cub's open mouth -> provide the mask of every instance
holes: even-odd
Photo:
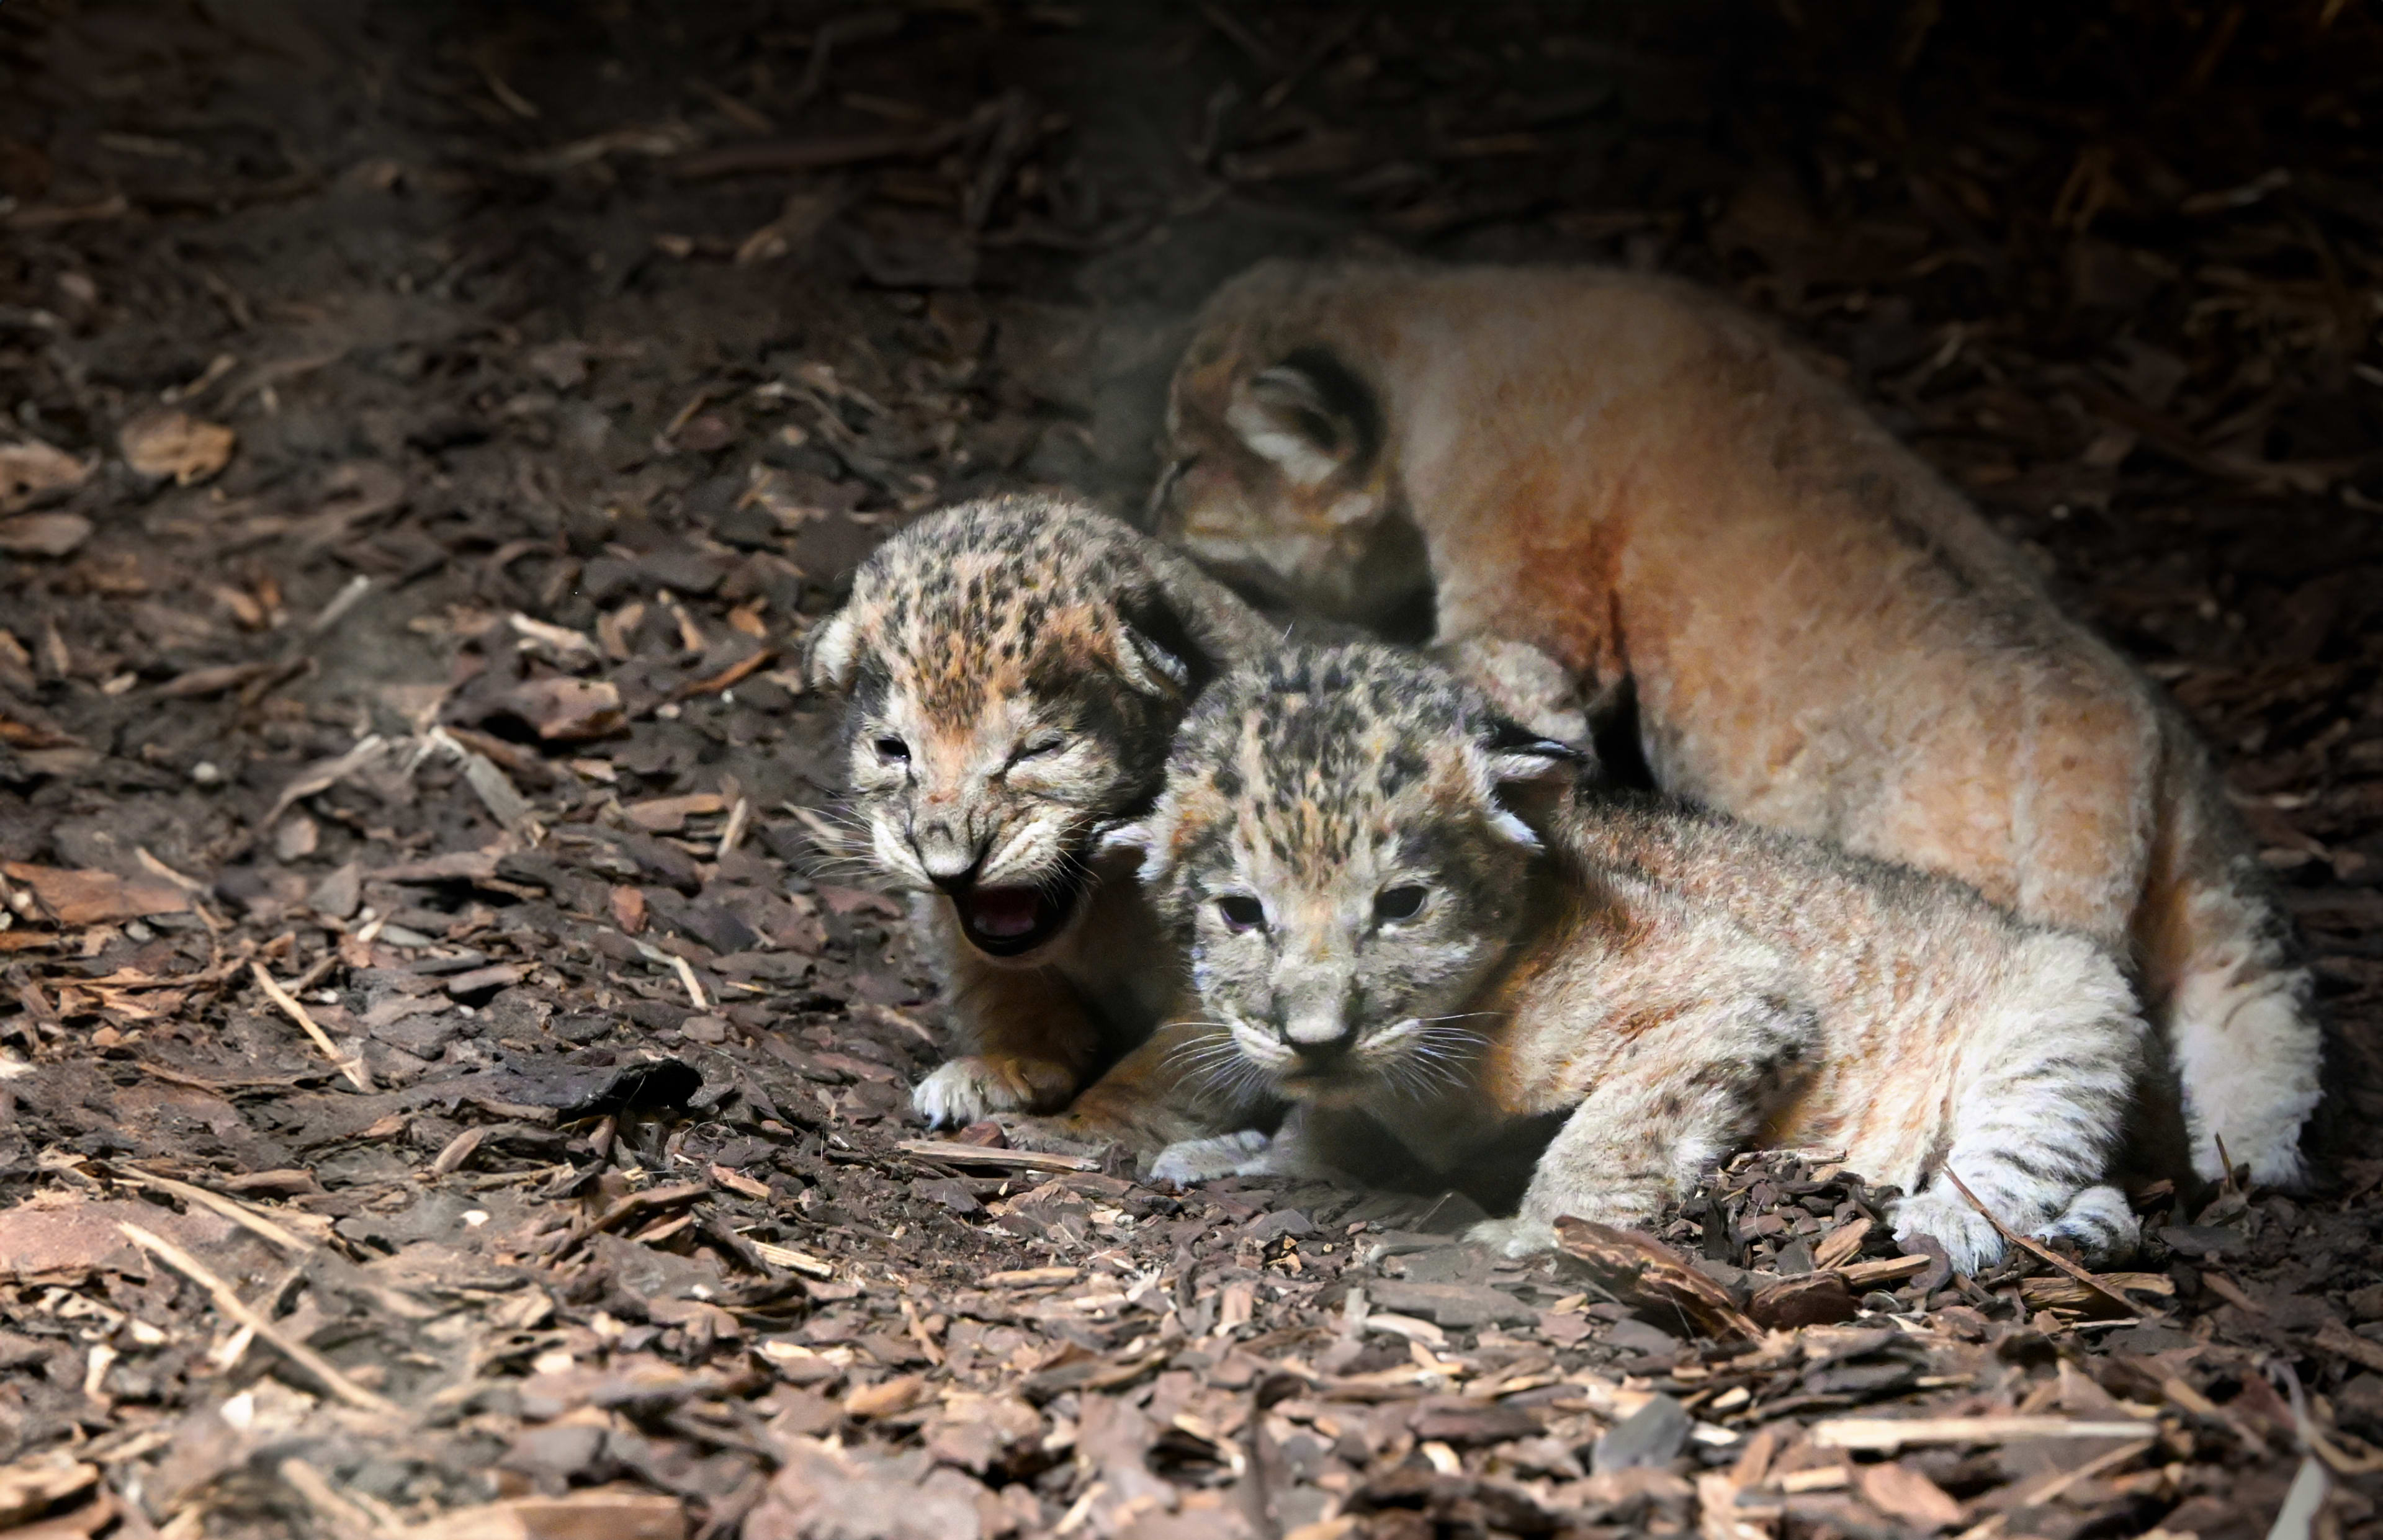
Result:
[[[1081,878],[1071,875],[1063,884],[1051,890],[1024,886],[974,887],[951,896],[964,934],[973,946],[993,956],[1012,957],[1031,953],[1052,940],[1065,926],[1084,892]]]

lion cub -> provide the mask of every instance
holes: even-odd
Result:
[[[1434,606],[1439,641],[1500,636],[1549,652],[1593,704],[1635,700],[1639,744],[1659,787],[1745,819],[1961,879],[2027,918],[2081,930],[2130,960],[2179,1074],[2191,1164],[2205,1177],[2221,1174],[2220,1145],[2262,1182],[2301,1177],[2300,1129],[2319,1099],[2319,1036],[2286,918],[2201,746],[2176,710],[2099,639],[2060,613],[2022,556],[1911,452],[1759,321],[1684,283],[1611,271],[1273,263],[1236,278],[1209,302],[1171,388],[1173,467],[1156,497],[1161,533],[1233,581],[1369,622]]]
[[[847,604],[813,632],[807,660],[813,684],[846,694],[853,856],[915,894],[914,910],[934,935],[963,1053],[922,1081],[914,1103],[932,1125],[963,1124],[995,1112],[1055,1110],[1088,1078],[1148,1036],[1180,987],[1174,968],[1152,964],[1167,944],[1125,862],[1094,850],[1103,826],[1144,812],[1159,788],[1168,743],[1189,703],[1226,666],[1270,648],[1273,634],[1242,603],[1173,552],[1088,507],[1043,496],[971,502],[926,516],[883,544],[858,570]]]
[[[1146,823],[1114,838],[1144,843],[1143,882],[1191,955],[1202,1012],[1270,1090],[1305,1106],[1311,1135],[1337,1113],[1365,1112],[1433,1170],[1453,1171],[1520,1118],[1569,1114],[1533,1172],[1519,1214],[1475,1231],[1515,1254],[1552,1245],[1558,1215],[1642,1225],[1707,1166],[1744,1145],[1830,1145],[1868,1178],[1907,1189],[1893,1214],[1898,1236],[1932,1235],[1966,1273],[1999,1256],[2002,1238],[1951,1184],[1954,1173],[2014,1231],[2069,1238],[2105,1254],[2130,1242],[2135,1225],[2121,1195],[2102,1184],[2134,1083],[2145,1029],[2117,963],[2086,937],[2022,922],[1956,882],[1699,813],[1570,787],[1580,756],[1508,722],[1471,686],[1412,654],[1370,646],[1293,651],[1215,684],[1179,733],[1166,790]],[[1217,1151],[1235,1170],[1288,1170],[1330,1151],[1279,1149],[1246,1133],[1168,1151],[1157,1176],[1215,1175]]]

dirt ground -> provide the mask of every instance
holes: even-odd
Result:
[[[0,19],[0,1533],[31,1536],[807,1537],[1624,1535],[2303,1536],[2383,1533],[2383,15],[2374,3],[1282,6],[930,0],[851,11],[789,3],[15,0]],[[799,636],[873,541],[935,504],[982,489],[1056,484],[1133,511],[1151,481],[1160,391],[1192,305],[1260,254],[1397,250],[1468,260],[1597,260],[1688,274],[1780,317],[2041,561],[2063,598],[2168,685],[2213,744],[2305,931],[2338,1045],[2321,1192],[2137,1193],[2150,1240],[2135,1272],[2083,1276],[2035,1257],[1978,1279],[1895,1251],[1873,1191],[1821,1156],[1761,1156],[1716,1174],[1652,1241],[1574,1229],[1564,1258],[1513,1264],[1458,1246],[1464,1200],[1248,1182],[1154,1190],[1122,1165],[925,1137],[907,1102],[941,1041],[933,995],[892,902],[822,872],[833,715],[798,679]]]

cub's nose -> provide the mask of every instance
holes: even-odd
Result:
[[[982,851],[961,840],[947,824],[933,823],[913,831],[912,844],[926,872],[938,888],[956,894],[971,887],[982,859]]]
[[[1293,1020],[1285,1029],[1284,1040],[1304,1064],[1314,1066],[1330,1064],[1343,1058],[1355,1044],[1357,1034],[1354,1026],[1336,1020],[1306,1022]]]

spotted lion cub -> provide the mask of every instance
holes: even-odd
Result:
[[[1454,676],[1411,654],[1368,647],[1296,650],[1214,685],[1179,732],[1166,791],[1142,830],[1144,883],[1190,953],[1202,1009],[1268,1089],[1302,1105],[1305,1134],[1235,1135],[1170,1149],[1156,1174],[1179,1177],[1242,1171],[1313,1170],[1335,1115],[1364,1112],[1433,1170],[1455,1171],[1522,1119],[1560,1115],[1562,1126],[1537,1164],[1518,1214],[1475,1231],[1516,1255],[1552,1245],[1558,1215],[1642,1226],[1708,1165],[1746,1145],[1832,1145],[1871,1180],[1900,1186],[1896,1234],[1933,1236],[1964,1272],[1998,1257],[2004,1241],[1951,1183],[1954,1173],[2014,1231],[2070,1238],[2104,1254],[2130,1241],[2135,1222],[2105,1174],[2134,1083],[2145,1029],[2118,964],[2086,937],[2023,922],[1957,883],[1707,815],[1576,788],[1577,752],[1516,727]]]
[[[1043,496],[970,502],[927,516],[885,542],[858,568],[847,604],[813,632],[807,660],[813,684],[846,694],[852,855],[909,892],[940,955],[962,1053],[920,1083],[914,1103],[931,1124],[959,1125],[991,1114],[1060,1108],[1087,1078],[1148,1036],[1179,985],[1175,969],[1151,963],[1166,943],[1123,859],[1094,849],[1103,827],[1145,811],[1159,788],[1168,743],[1189,703],[1223,667],[1272,647],[1272,633],[1239,600],[1171,551],[1092,509]]]
[[[2319,1031],[2289,922],[2204,750],[2181,715],[2105,644],[2060,611],[2022,554],[1854,400],[1756,317],[1678,281],[1609,270],[1270,262],[1233,280],[1208,303],[1174,380],[1168,413],[1174,466],[1158,495],[1159,532],[1234,581],[1362,622],[1414,613],[1427,595],[1442,644],[1491,635],[1538,647],[1562,665],[1589,701],[1636,704],[1613,727],[1635,730],[1657,786],[1735,817],[1960,879],[2029,918],[2084,931],[2132,964],[2181,1086],[2161,1091],[2162,1133],[2207,1178],[2233,1159],[2266,1183],[2302,1178],[2301,1128],[2319,1102]]]

